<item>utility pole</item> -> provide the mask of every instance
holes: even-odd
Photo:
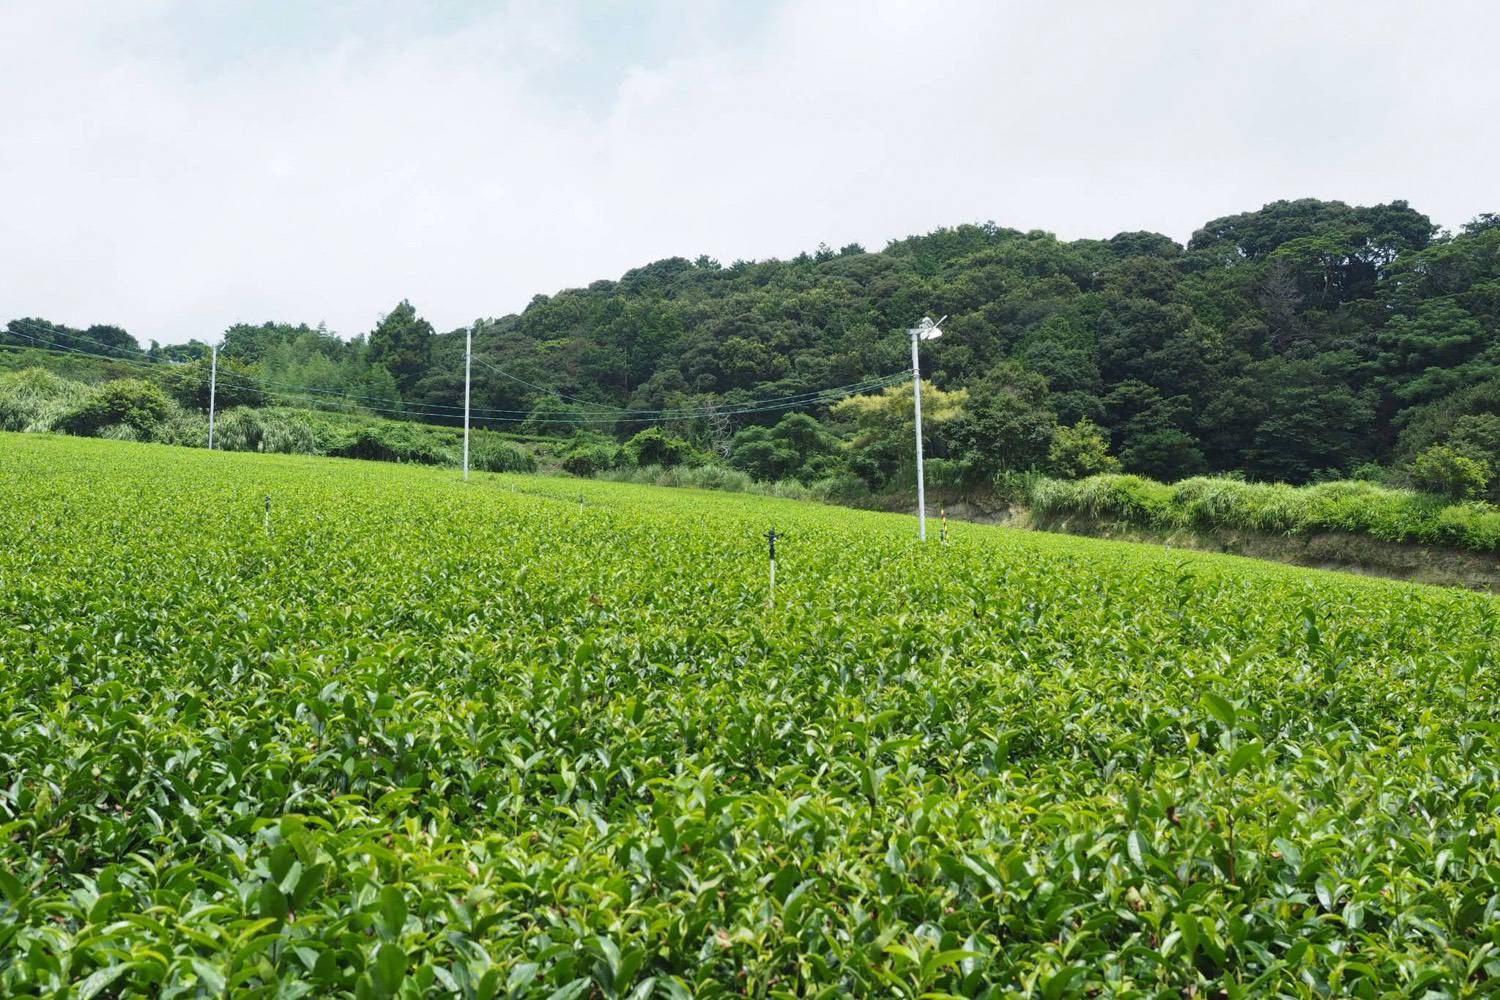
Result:
[[[466,482],[469,477],[470,435],[470,403],[472,352],[472,324],[466,332],[465,377],[464,404],[463,478]]]
[[[217,345],[213,345],[211,349],[211,368],[208,437],[208,449],[212,451],[214,444],[215,414],[216,400]]]
[[[918,344],[922,340],[931,340],[941,336],[940,324],[946,320],[946,316],[935,322],[928,317],[923,317],[918,326],[910,329],[914,391],[914,411],[917,499],[919,530],[919,540],[926,542],[925,512],[925,494],[921,400],[921,381]]]

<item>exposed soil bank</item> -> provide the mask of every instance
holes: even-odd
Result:
[[[1245,531],[1185,528],[1166,531],[1125,524],[1100,522],[1082,515],[1041,519],[1034,517],[1028,510],[973,497],[928,500],[928,518],[936,517],[943,509],[951,519],[1094,537],[1157,544],[1198,551],[1217,552],[1329,570],[1500,593],[1500,561],[1491,555],[1441,547],[1399,544],[1347,533],[1321,532],[1305,535],[1278,535]],[[872,498],[859,504],[876,510],[913,511],[915,497],[899,495]]]

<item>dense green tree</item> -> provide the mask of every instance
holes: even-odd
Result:
[[[55,352],[61,351],[115,358],[137,358],[143,353],[134,337],[121,327],[105,324],[93,325],[82,331],[35,317],[8,320],[4,330],[0,332],[0,345],[8,344]]]
[[[427,321],[419,317],[409,300],[402,300],[391,312],[383,316],[369,336],[370,360],[388,370],[402,393],[408,392],[424,374],[432,356],[433,329]]]
[[[999,366],[969,388],[963,413],[945,431],[972,474],[986,479],[1001,471],[1039,467],[1044,464],[1057,426],[1057,417],[1052,409],[1046,379],[1015,362],[1008,362]]]
[[[730,451],[730,464],[760,480],[776,480],[799,475],[809,479],[829,474],[837,463],[831,460],[838,450],[838,440],[818,421],[804,412],[785,415],[774,427],[754,426],[742,430],[734,436]]]

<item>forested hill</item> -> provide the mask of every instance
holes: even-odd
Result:
[[[976,474],[1044,465],[1057,430],[1093,421],[1124,468],[1167,480],[1211,470],[1299,482],[1373,463],[1392,464],[1458,432],[1471,453],[1489,448],[1500,470],[1500,216],[1481,215],[1456,234],[1438,233],[1429,218],[1401,201],[1367,208],[1305,198],[1210,221],[1184,246],[1152,232],[1067,242],[1044,233],[968,224],[894,242],[877,253],[853,246],[758,263],[667,258],[586,287],[535,298],[522,313],[476,323],[475,406],[488,410],[542,410],[560,421],[571,406],[543,389],[579,400],[645,410],[777,397],[857,382],[908,367],[906,328],[925,314],[949,316],[946,337],[924,346],[924,372],[941,390],[968,390],[934,434],[934,450]],[[227,332],[224,352],[278,381],[395,396],[416,409],[452,406],[461,398],[463,330],[436,335],[405,302],[367,337],[349,344],[305,327],[235,327]],[[899,474],[896,457],[875,455],[855,470],[874,485]],[[705,448],[722,429],[685,421],[676,428]],[[774,423],[775,413],[735,421]],[[640,423],[605,429],[634,434]]]

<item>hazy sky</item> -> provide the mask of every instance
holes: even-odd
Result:
[[[857,241],[869,248],[937,226],[988,220],[1070,238],[1149,228],[1183,240],[1206,219],[1306,194],[1366,204],[1404,197],[1448,228],[1500,205],[1500,4],[1490,2],[1030,0],[787,0],[301,2],[218,0],[0,0],[0,319],[32,314],[72,325],[119,323],[143,340],[210,339],[233,321],[319,321],[352,336],[405,296],[442,330],[522,308],[533,295],[584,284],[666,255],[760,258]]]

